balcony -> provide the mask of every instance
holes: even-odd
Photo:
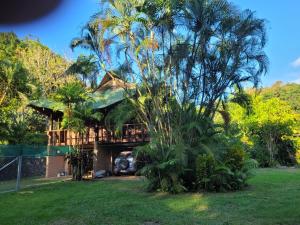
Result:
[[[95,140],[97,140],[99,144],[116,144],[139,143],[144,143],[150,141],[149,136],[147,130],[143,124],[125,124],[122,128],[121,132],[117,133],[115,130],[109,129],[104,126],[100,126],[96,131],[92,128],[87,128],[87,132],[81,134],[77,134],[71,131],[69,132],[66,130],[52,130],[47,132],[48,136],[48,144],[52,146],[80,145],[93,145]]]

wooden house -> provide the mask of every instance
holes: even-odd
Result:
[[[53,177],[60,173],[70,173],[70,169],[64,155],[51,154],[54,148],[58,152],[60,148],[66,148],[75,144],[80,144],[84,151],[92,151],[94,155],[92,171],[105,170],[112,172],[114,159],[121,151],[132,151],[134,147],[147,143],[150,140],[145,127],[141,124],[133,122],[123,125],[122,133],[117,136],[113,127],[106,126],[104,118],[101,123],[86,123],[86,133],[78,135],[71,131],[61,128],[61,123],[64,109],[63,106],[59,107],[49,100],[45,99],[31,102],[30,106],[49,118],[49,124],[47,132],[48,138],[49,156],[47,156],[46,165],[46,177]],[[92,97],[94,100],[93,109],[100,112],[106,117],[114,107],[121,103],[125,99],[125,95],[129,90],[134,91],[135,85],[130,83],[126,83],[114,75],[107,73],[102,80],[96,91],[92,93]]]

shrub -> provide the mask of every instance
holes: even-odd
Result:
[[[245,151],[239,147],[234,146],[228,150],[225,155],[224,158],[225,165],[229,167],[232,171],[237,171],[241,170],[243,166],[245,161],[246,155]]]
[[[257,160],[258,163],[260,167],[266,167],[275,166],[270,164],[270,158],[269,153],[266,148],[263,145],[259,144],[255,144],[251,150],[250,152],[253,159]]]
[[[161,191],[176,194],[187,190],[183,184],[182,176],[185,169],[184,163],[178,157],[175,153],[178,146],[167,146],[165,145],[160,148],[155,144],[154,143],[136,148],[136,156],[147,155],[148,161],[144,167],[140,170],[140,174],[146,177],[148,181],[146,188],[149,191]]]
[[[277,156],[276,154],[275,158],[281,165],[290,166],[294,165],[297,163],[296,156],[296,147],[295,143],[291,140],[287,139],[282,139],[284,140],[279,140],[277,145],[278,151]]]
[[[257,167],[257,162],[252,159],[247,159],[246,154],[244,150],[239,148],[230,148],[224,156],[223,163],[216,160],[212,154],[205,154],[197,156],[196,165],[196,173],[198,189],[202,189],[208,191],[224,192],[227,191],[240,190],[248,184],[246,182],[251,174],[251,169]]]
[[[208,190],[210,189],[209,184],[210,186],[210,177],[214,174],[216,165],[216,162],[214,156],[211,154],[202,154],[204,155],[199,155],[196,160],[196,175],[197,183],[198,187],[202,189]]]
[[[296,153],[296,146],[293,140],[288,139],[284,139],[278,138],[275,143],[274,160],[270,162],[270,153],[267,149],[265,143],[261,143],[260,141],[255,142],[255,144],[253,148],[250,152],[251,153],[251,157],[257,160],[259,164],[260,167],[272,167],[277,165],[278,164],[286,166],[291,166],[297,164]]]

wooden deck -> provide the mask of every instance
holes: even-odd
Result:
[[[52,130],[47,132],[48,136],[48,141],[49,145],[54,146],[79,145],[88,145],[92,146],[96,140],[100,144],[115,144],[144,143],[150,141],[149,136],[147,131],[144,126],[145,125],[139,124],[125,124],[120,132],[117,132],[104,126],[101,126],[95,129],[93,128],[87,128],[87,132],[82,134],[77,134],[71,131],[65,130]]]

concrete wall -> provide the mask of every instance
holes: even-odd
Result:
[[[114,160],[119,154],[120,152],[129,150],[128,148],[121,146],[101,146],[97,145],[95,146],[94,147],[94,152],[95,156],[94,161],[94,172],[96,172],[98,170],[106,170],[111,172],[112,173],[113,172]]]
[[[95,144],[94,149],[94,155],[95,155],[93,163],[93,168],[94,172],[95,172],[99,170],[104,170],[108,171],[113,172],[113,165],[114,159],[118,156],[120,152],[125,151],[131,150],[133,148],[128,148],[121,146],[100,146],[97,144]],[[62,172],[66,172],[68,174],[70,173],[70,169],[66,160],[64,160],[65,156],[50,156],[46,157],[46,178],[55,177],[56,177],[58,173]]]
[[[113,153],[111,148],[104,147],[102,146],[96,145],[94,149],[95,158],[94,159],[94,172],[96,172],[98,170],[106,170],[112,172],[113,168]]]
[[[46,178],[57,177],[57,174],[61,172],[69,172],[65,169],[67,169],[67,161],[64,160],[65,157],[63,156],[47,156],[46,159]]]

